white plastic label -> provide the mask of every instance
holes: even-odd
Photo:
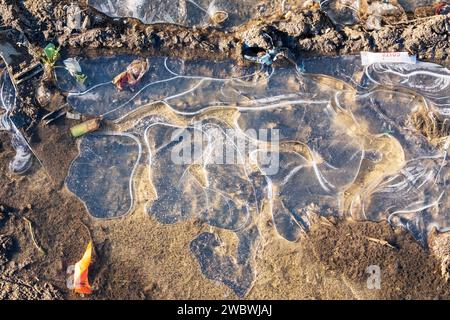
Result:
[[[367,66],[376,63],[400,63],[417,64],[417,56],[410,56],[408,52],[393,52],[381,53],[365,52],[361,52],[361,58],[363,66]]]
[[[66,117],[67,119],[76,120],[80,120],[81,118],[81,114],[77,113],[68,112],[66,113]]]

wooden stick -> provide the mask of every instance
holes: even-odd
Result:
[[[47,254],[45,250],[38,244],[35,238],[35,236],[32,222],[27,218],[26,217],[22,217],[22,218],[28,225],[30,232],[32,240],[32,241],[34,245],[41,253],[41,254],[45,255]]]
[[[393,246],[388,242],[384,240],[376,239],[377,238],[366,237],[369,241],[377,243],[383,245],[387,246],[393,249],[397,249]]]

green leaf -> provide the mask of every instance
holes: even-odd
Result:
[[[76,74],[75,77],[76,81],[82,84],[85,84],[83,83],[87,80],[87,76],[83,74]]]
[[[49,43],[44,49],[44,53],[45,57],[43,59],[45,64],[51,65],[53,66],[60,57],[60,47],[56,48],[54,44],[53,43]]]
[[[54,44],[52,42],[45,47],[44,52],[48,60],[53,61],[54,61],[55,58],[57,54],[57,50]]]

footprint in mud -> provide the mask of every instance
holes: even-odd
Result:
[[[141,149],[139,142],[131,135],[88,135],[81,140],[80,145],[80,155],[75,159],[70,168],[66,183],[68,189],[76,195],[85,205],[88,211],[93,217],[104,219],[116,218],[127,214],[133,207],[133,196],[132,177],[135,169],[140,159]]]

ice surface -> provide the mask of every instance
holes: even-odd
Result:
[[[426,243],[428,233],[434,228],[447,232],[450,228],[450,213],[446,207],[448,174],[447,154],[450,140],[444,133],[441,147],[432,146],[410,123],[411,115],[422,109],[440,114],[445,123],[448,116],[449,96],[449,70],[432,64],[420,63],[416,65],[385,65],[375,64],[366,69],[366,85],[373,88],[369,93],[358,96],[350,102],[342,96],[337,98],[340,105],[344,105],[351,110],[356,119],[368,124],[370,132],[374,134],[389,134],[400,143],[398,152],[404,155],[404,165],[392,174],[386,175],[377,185],[373,184],[362,191],[357,202],[361,202],[357,206],[363,217],[374,220],[388,219],[393,225],[402,225],[411,231],[417,238]],[[394,163],[396,159],[387,159]],[[402,88],[409,89],[402,92]]]
[[[212,156],[222,151],[218,147],[222,148],[224,144],[232,147],[232,141],[216,141],[217,137],[221,137],[214,129],[221,131],[227,126],[222,123],[213,121],[182,129],[159,125],[153,126],[146,131],[152,169],[151,178],[158,197],[148,206],[148,212],[164,223],[173,223],[181,220],[194,219],[205,221],[210,225],[224,229],[237,230],[245,228],[249,223],[251,214],[256,214],[256,195],[243,162],[234,164],[216,164]],[[193,150],[193,161],[185,164],[174,163],[172,156],[175,149],[184,149],[187,143],[188,149]],[[195,130],[206,135],[202,140],[195,137]],[[158,141],[153,138],[165,137]],[[206,140],[202,147],[203,139]],[[225,139],[231,139],[228,135]]]
[[[265,1],[245,0],[143,0],[88,0],[89,5],[112,17],[131,17],[139,19],[145,23],[149,24],[154,23],[170,23],[188,26],[200,26],[219,22],[223,19],[218,20],[218,14],[225,11],[228,15],[228,19],[222,23],[226,26],[233,26],[241,24],[251,17],[256,15],[260,4],[264,4]]]
[[[259,0],[124,0],[88,0],[88,4],[100,11],[112,17],[129,17],[136,18],[147,24],[160,23],[167,23],[191,26],[219,25],[225,27],[237,26],[251,19],[261,18],[270,9],[274,9],[278,12],[289,10],[290,1],[276,0],[271,1]],[[398,1],[394,0],[387,1],[379,0],[368,1],[364,0],[318,0],[323,11],[327,13],[330,18],[334,23],[342,25],[352,25],[360,22],[360,17],[368,14],[375,16],[389,16],[400,17],[405,11],[413,12],[416,8],[435,4],[436,0],[402,0]],[[226,20],[222,19],[225,14]]]
[[[68,177],[66,181],[67,187],[82,200],[88,210],[94,217],[104,219],[113,218],[125,215],[133,208],[133,193],[132,176],[141,154],[141,147],[139,143],[133,136],[125,135],[101,134],[103,135],[90,135],[83,139],[80,148],[80,156],[71,166]]]
[[[135,57],[120,57],[116,58],[101,58],[89,60],[84,59],[80,60],[80,64],[87,77],[86,83],[82,86],[74,80],[64,68],[56,68],[56,75],[61,89],[69,92],[68,101],[75,111],[92,116],[101,116],[108,120],[117,120],[141,105],[157,101],[163,101],[169,103],[178,113],[187,114],[194,114],[206,107],[221,103],[221,99],[229,98],[220,91],[227,83],[245,81],[253,78],[262,72],[257,69],[238,69],[229,64],[219,63],[215,69],[205,67],[206,62],[199,61],[194,63],[190,63],[179,60],[154,57],[149,58],[150,69],[137,86],[133,90],[117,91],[111,79],[125,69]]]
[[[431,102],[436,110],[444,116],[450,116],[450,70],[435,64],[421,62],[417,64],[404,64],[388,65],[376,63],[370,66],[365,70],[366,81],[369,88],[377,85],[392,86],[396,86],[411,90],[427,98],[427,101]]]
[[[437,140],[431,140],[413,124],[414,115],[438,116],[443,124],[448,116],[448,70],[432,64],[421,63],[413,65],[378,64],[363,68],[357,56],[336,58],[318,58],[302,61],[299,65],[268,67],[263,69],[239,68],[228,62],[217,63],[205,61],[188,62],[175,59],[149,58],[151,70],[134,91],[117,92],[110,82],[134,57],[84,59],[80,62],[89,78],[85,88],[78,87],[63,69],[56,70],[61,88],[69,92],[69,103],[79,112],[102,116],[108,121],[107,129],[81,139],[79,156],[74,160],[66,184],[86,205],[91,215],[100,218],[120,217],[131,211],[138,197],[145,198],[145,211],[162,223],[169,224],[190,220],[200,221],[212,227],[192,241],[190,248],[206,278],[222,282],[243,297],[256,279],[255,258],[264,245],[261,234],[264,214],[269,214],[279,235],[288,241],[298,241],[320,214],[375,221],[388,220],[392,225],[405,228],[424,244],[432,228],[449,231],[448,177],[447,150],[450,143],[445,131]],[[235,234],[237,241],[236,252],[224,250],[229,244],[214,231],[220,229]],[[136,191],[132,182],[147,180],[147,186]],[[234,157],[232,163],[224,162],[231,153]]]
[[[191,251],[198,261],[203,274],[209,279],[222,282],[233,290],[239,296],[244,296],[251,287],[255,278],[255,269],[253,263],[255,253],[254,248],[257,242],[259,236],[257,228],[254,227],[237,233],[239,240],[238,248],[236,253],[236,257],[223,254],[220,249],[223,244],[218,236],[212,233],[208,232],[203,233],[198,236],[191,242],[190,247]]]
[[[351,25],[359,22],[359,14],[361,6],[361,0],[320,0],[321,9],[325,11],[333,22],[338,23],[336,24]]]
[[[398,2],[406,11],[413,12],[414,10],[415,9],[419,7],[430,6],[435,4],[439,2],[440,1],[434,0],[398,0]]]
[[[7,72],[4,69],[0,77],[0,101],[1,99],[0,110],[5,111],[0,116],[0,130],[8,131],[11,135],[11,144],[16,153],[9,166],[10,171],[16,174],[22,174],[29,170],[33,162],[33,155],[26,140],[13,122],[10,117],[11,113],[16,106],[16,96],[15,89]]]

